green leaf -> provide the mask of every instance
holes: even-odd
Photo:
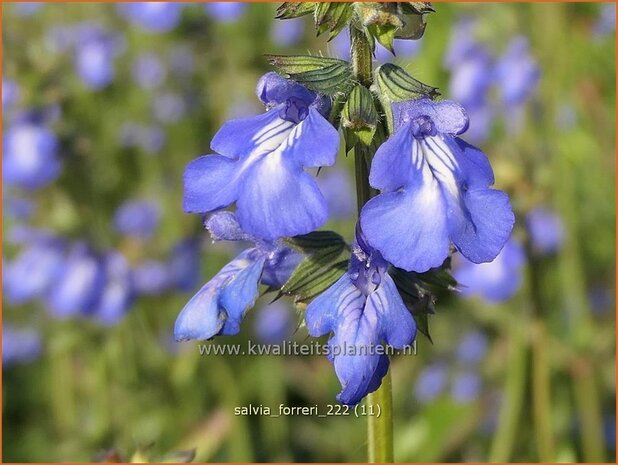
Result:
[[[343,28],[349,23],[352,18],[354,10],[351,2],[320,2],[315,9],[315,22],[318,33],[318,35],[328,31],[330,32],[329,39],[330,40],[340,33]]]
[[[389,104],[396,101],[400,101],[409,100],[425,96],[433,99],[440,95],[437,88],[425,84],[417,80],[411,76],[402,68],[391,63],[387,63],[377,68],[375,72],[375,82],[380,98],[386,98]]]
[[[270,64],[277,68],[280,73],[312,90],[326,95],[333,96],[341,93],[346,94],[351,90],[352,82],[352,71],[349,63],[343,60],[333,58],[319,57],[300,55],[289,56],[275,55],[266,55]]]
[[[414,14],[419,15],[436,12],[435,10],[430,2],[401,2],[400,5],[402,13],[407,14]]]
[[[389,24],[379,25],[381,24],[372,24],[367,26],[367,28],[370,33],[378,42],[392,53],[395,54],[393,43],[397,32],[399,27]]]
[[[318,2],[306,2],[296,1],[294,2],[284,2],[278,7],[276,16],[274,17],[277,19],[291,19],[300,17],[308,14],[313,12],[319,4]]]
[[[403,27],[397,30],[395,34],[395,38],[399,39],[412,40],[417,40],[421,38],[424,34],[426,27],[426,21],[422,15],[409,15],[405,17]]]
[[[309,254],[313,254],[326,248],[337,247],[342,251],[347,245],[342,236],[333,231],[316,231],[306,234],[284,239],[284,242],[289,246],[302,253]]]
[[[366,146],[371,145],[378,123],[378,113],[375,105],[374,98],[370,91],[362,85],[357,85],[351,92],[341,112],[341,124],[343,128],[346,141],[346,152],[353,148],[357,143],[361,143]]]
[[[296,304],[304,304],[321,293],[337,281],[347,269],[349,260],[349,251],[347,245],[341,236],[331,231],[317,231],[306,235],[285,239],[286,244],[298,251],[305,253],[307,257],[298,265],[288,280],[281,288],[275,300],[284,295],[293,296]]]

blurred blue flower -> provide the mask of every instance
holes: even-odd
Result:
[[[46,300],[50,311],[53,316],[60,318],[92,313],[95,309],[105,284],[105,272],[104,267],[100,259],[87,244],[81,242],[74,245],[63,263],[58,277],[53,283]]]
[[[180,22],[182,10],[185,4],[178,2],[127,2],[118,4],[118,10],[126,19],[148,31],[153,33],[166,32],[175,28]]]
[[[479,45],[464,58],[458,61],[456,66],[453,67],[449,84],[449,95],[467,109],[470,108],[476,108],[487,104],[487,95],[493,80],[492,75],[493,64],[492,59],[488,51],[483,47]]]
[[[277,20],[274,24],[272,31],[272,40],[277,44],[285,46],[291,46],[297,44],[301,40],[304,33],[305,25],[304,21],[292,20]]]
[[[317,183],[326,200],[330,215],[335,219],[348,219],[355,213],[356,209],[355,189],[349,174],[345,169],[337,168],[326,170],[319,173],[317,177]]]
[[[347,272],[332,286],[313,300],[306,309],[305,318],[308,331],[311,336],[318,337],[329,333],[333,334],[328,341],[329,357],[334,366],[343,390],[337,396],[338,401],[347,405],[355,405],[369,393],[377,389],[388,370],[389,357],[377,349],[384,343],[397,349],[402,349],[414,340],[416,333],[416,326],[411,314],[405,305],[392,279],[387,272],[388,264],[377,251],[367,244],[358,226],[355,241],[352,248],[353,252]]]
[[[79,29],[76,40],[75,61],[76,72],[84,84],[88,87],[94,90],[99,90],[105,87],[111,83],[115,77],[115,65],[114,61],[119,52],[122,47],[122,40],[118,37],[113,35],[96,25],[84,24]]]
[[[207,221],[206,226],[214,240],[253,241],[256,245],[245,250],[219,271],[210,281],[206,283],[184,307],[177,318],[174,332],[176,340],[209,339],[217,335],[234,335],[240,331],[240,325],[246,313],[254,304],[258,296],[258,287],[260,282],[268,286],[281,284],[273,281],[285,278],[271,270],[282,267],[291,272],[291,268],[286,265],[286,260],[297,264],[299,259],[296,254],[284,253],[288,248],[274,242],[267,242],[256,239],[242,231],[234,213],[224,211],[213,214]]]
[[[32,216],[36,208],[35,203],[31,200],[25,198],[17,197],[9,192],[3,192],[2,202],[3,206],[3,214],[8,217],[20,220],[25,220]]]
[[[473,18],[469,16],[464,16],[457,21],[451,29],[451,34],[444,58],[444,66],[448,69],[452,70],[456,67],[463,61],[476,54],[480,45],[475,36],[475,30],[477,26],[477,21]]]
[[[158,154],[164,147],[166,140],[166,133],[160,126],[147,126],[130,121],[122,123],[119,136],[120,144],[125,147],[138,147],[145,152],[149,154]]]
[[[159,223],[161,215],[161,210],[159,204],[152,201],[144,200],[129,200],[122,204],[116,211],[114,218],[114,224],[117,231],[121,234],[147,239],[151,237],[156,229]]]
[[[163,64],[158,56],[153,53],[148,52],[139,55],[133,64],[132,73],[134,80],[141,88],[149,90],[155,89],[161,85],[165,79],[166,75],[166,71]]]
[[[614,32],[616,28],[616,5],[613,1],[609,3],[603,3],[600,7],[599,15],[595,24],[594,25],[593,32],[596,37],[603,37],[608,35]]]
[[[2,327],[2,365],[3,369],[14,364],[30,362],[38,358],[42,350],[42,343],[40,335],[35,329],[27,328],[16,328],[5,323]]]
[[[28,121],[20,121],[9,125],[4,131],[2,149],[2,174],[3,182],[8,186],[16,186],[24,189],[31,190],[42,188],[54,181],[61,172],[61,163],[58,157],[58,141],[56,135],[49,129],[41,124]]]
[[[169,290],[171,283],[170,272],[169,268],[165,263],[155,260],[148,260],[136,266],[133,270],[133,277],[135,290],[137,294],[154,296],[161,295]]]
[[[417,55],[422,45],[422,40],[396,40],[394,44],[395,56],[388,50],[380,45],[376,45],[374,52],[375,61],[380,64],[392,61],[395,58],[411,58]],[[333,55],[346,60],[350,60],[350,51],[351,43],[349,33],[343,31],[329,42]]]
[[[461,294],[466,297],[474,295],[479,295],[492,304],[510,299],[518,291],[522,283],[522,274],[525,261],[525,255],[523,249],[519,243],[512,239],[507,242],[502,250],[494,260],[489,263],[475,264],[459,256],[455,256],[453,275],[461,286]]]
[[[440,265],[448,258],[451,241],[463,255],[476,263],[491,261],[497,256],[510,235],[514,222],[514,217],[507,194],[490,188],[494,181],[493,171],[485,155],[480,150],[455,136],[464,132],[468,125],[468,118],[462,107],[451,101],[435,102],[424,98],[417,100],[392,104],[396,131],[377,151],[372,162],[369,182],[382,193],[367,202],[361,211],[360,222],[369,244],[381,252],[385,259],[394,265],[409,271],[423,272]]]
[[[416,400],[421,403],[428,403],[439,397],[444,390],[447,382],[448,374],[446,366],[439,364],[433,364],[424,368],[419,374],[415,382],[414,393]]]
[[[43,6],[44,2],[15,2],[13,4],[15,9],[15,13],[20,16],[30,16],[38,12],[42,6]]]
[[[338,131],[320,114],[330,106],[330,100],[322,98],[305,88],[274,73],[268,73],[259,80],[257,94],[270,110],[259,116],[229,121],[215,134],[210,147],[219,154],[203,156],[193,161],[187,166],[184,176],[184,210],[193,213],[206,213],[236,203],[238,220],[245,231],[253,236],[268,240],[311,232],[326,221],[328,214],[326,202],[313,178],[303,170],[309,167],[329,166],[334,164],[339,147]]]
[[[470,331],[460,341],[456,351],[457,359],[462,363],[468,365],[473,365],[479,363],[483,358],[487,352],[488,344],[487,336],[479,331]]]
[[[294,323],[291,312],[287,305],[280,301],[276,301],[260,309],[256,316],[254,328],[255,333],[259,341],[264,344],[278,344],[286,340],[292,335],[294,328]]]
[[[75,45],[77,29],[73,25],[61,24],[52,26],[45,32],[45,38],[44,42],[47,50],[53,53],[62,53],[66,52]]]
[[[174,75],[184,77],[192,75],[195,69],[195,60],[194,53],[190,46],[185,44],[178,44],[171,49],[169,57],[170,69]]]
[[[2,110],[5,111],[11,109],[19,101],[20,95],[20,89],[17,83],[15,81],[2,77]]]
[[[526,217],[526,226],[534,249],[538,252],[544,254],[551,254],[557,252],[561,247],[564,241],[564,226],[561,219],[556,213],[545,207],[537,207],[529,212]]]
[[[453,381],[451,389],[451,396],[456,402],[463,403],[471,402],[477,399],[480,393],[482,385],[480,377],[475,372],[464,372],[457,375]]]
[[[162,123],[174,123],[179,121],[186,115],[187,109],[187,104],[181,95],[173,92],[165,92],[155,96],[153,103],[153,112],[156,119]]]
[[[42,236],[38,237],[29,237],[33,242],[27,244],[18,255],[3,268],[3,295],[9,303],[20,304],[45,294],[52,285],[56,283],[64,263],[64,247],[61,241],[55,238]]]
[[[200,242],[197,238],[191,237],[182,240],[175,244],[172,250],[169,262],[169,272],[172,283],[176,288],[184,292],[194,291],[200,281],[200,269],[201,265],[200,248]]]
[[[134,297],[133,281],[130,267],[124,256],[120,253],[116,251],[110,251],[105,255],[104,260],[105,276],[106,282],[93,312],[94,318],[103,325],[113,325],[119,322],[124,316],[129,309],[133,301]]]
[[[243,2],[208,2],[204,4],[205,11],[217,21],[223,23],[228,23],[237,21],[244,13],[246,6]]]
[[[496,81],[498,84],[503,102],[507,107],[520,105],[533,94],[536,89],[540,76],[540,71],[536,61],[529,51],[529,46],[528,39],[523,36],[516,36],[510,41],[504,54],[499,60],[496,66]]]

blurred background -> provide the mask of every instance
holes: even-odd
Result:
[[[275,22],[276,3],[52,4],[2,3],[2,92],[3,322],[2,327],[3,461],[182,460],[192,458],[203,461],[362,461],[366,459],[366,418],[297,416],[292,417],[234,416],[234,406],[328,406],[340,389],[331,364],[323,357],[248,357],[200,356],[197,343],[175,343],[172,338],[174,319],[189,297],[239,251],[234,244],[212,243],[197,216],[182,213],[182,170],[191,159],[209,152],[209,140],[226,119],[262,112],[253,90],[258,77],[269,69],[263,54],[321,53],[347,59],[349,43],[345,32],[331,42],[316,36],[309,18]],[[396,41],[394,61],[422,81],[439,87],[443,96],[461,102],[472,117],[465,139],[483,148],[494,166],[497,187],[509,192],[518,218],[513,238],[493,263],[474,267],[455,256],[452,270],[460,284],[458,293],[439,296],[429,323],[433,343],[419,334],[416,356],[398,356],[393,361],[395,456],[398,461],[615,461],[615,5],[607,3],[493,4],[436,4],[424,37],[416,42]],[[239,336],[217,339],[213,344],[306,340],[306,333],[288,299],[271,304],[267,294],[249,314]],[[337,167],[322,170],[318,178],[331,206],[332,221],[326,226],[352,238],[355,206],[351,161],[341,154]],[[378,45],[377,62],[393,59]]]

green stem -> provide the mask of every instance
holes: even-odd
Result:
[[[382,380],[381,388],[367,396],[368,428],[368,462],[375,463],[388,463],[394,461],[393,450],[392,388],[390,372]],[[350,28],[352,65],[355,78],[362,85],[369,88],[372,82],[372,51],[371,46],[363,32],[352,26]],[[363,206],[372,196],[372,191],[369,182],[369,167],[373,154],[370,148],[358,145],[354,148],[355,164],[355,174],[358,209],[359,213]]]

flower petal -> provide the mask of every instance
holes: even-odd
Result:
[[[342,277],[329,288],[313,300],[308,306],[305,313],[305,320],[309,335],[314,337],[318,337],[335,330],[339,312],[345,312],[360,308],[364,305],[365,299],[360,292],[352,282],[348,274],[346,272]]]
[[[220,333],[227,317],[225,310],[219,303],[219,297],[225,285],[237,274],[249,266],[255,261],[251,258],[255,253],[255,249],[246,249],[218,272],[209,282],[204,285],[184,307],[177,318],[174,331],[175,339],[179,341],[196,339],[201,340],[209,339]]]
[[[282,106],[278,106],[258,116],[231,120],[225,123],[215,135],[211,142],[211,149],[219,154],[232,159],[244,158],[257,151],[266,152],[273,150],[284,141],[295,124],[279,117]]]
[[[469,188],[478,187],[488,187],[494,184],[494,174],[488,159],[481,150],[459,138],[446,137],[445,141],[450,148],[456,159],[463,179]]]
[[[463,107],[452,101],[446,101],[435,102],[427,98],[392,103],[392,107],[395,130],[397,130],[406,123],[420,117],[425,116],[431,118],[438,133],[449,134],[461,134],[467,130],[469,121],[468,117]]]
[[[379,147],[372,161],[369,180],[371,186],[384,192],[389,192],[394,191],[402,187],[408,183],[413,173],[412,163],[414,163],[415,155],[412,151],[417,149],[418,145],[414,140],[411,133],[411,123],[409,122],[404,124],[401,128]]]
[[[309,233],[322,225],[327,219],[327,207],[325,199],[320,192],[314,179],[301,169],[303,168],[279,150],[263,158],[255,164],[240,186],[237,204],[237,215],[239,222],[244,230],[255,237],[270,240],[282,237]]]
[[[370,200],[362,209],[360,218],[361,226],[367,241],[372,247],[378,249],[385,259],[394,265],[409,271],[423,272],[441,265],[448,255],[449,243],[445,207],[440,187],[424,162],[422,170],[416,173],[414,183],[400,191],[382,194]]]
[[[221,292],[219,299],[219,303],[225,310],[227,314],[227,318],[220,334],[229,335],[236,335],[240,330],[240,325],[245,314],[254,304],[258,296],[259,281],[264,265],[264,257],[256,260],[233,277],[225,286]]]
[[[259,80],[256,87],[256,93],[259,99],[267,106],[275,105],[283,103],[291,97],[299,98],[309,106],[316,98],[316,93],[291,80],[285,78],[274,72],[270,72],[263,75]]]
[[[282,147],[286,157],[292,157],[305,167],[313,167],[330,166],[334,164],[339,150],[340,139],[337,131],[315,108],[310,107],[307,117],[292,130],[286,142],[286,146]]]
[[[224,207],[236,201],[239,172],[239,163],[218,155],[206,155],[198,158],[190,162],[184,171],[184,190],[183,209],[189,213],[204,213]]]
[[[380,284],[376,291],[369,295],[366,306],[372,306],[379,316],[381,323],[381,336],[386,343],[398,349],[402,349],[413,341],[416,335],[416,326],[413,318],[410,312],[406,307],[391,277],[386,273],[382,276]]]
[[[212,236],[213,240],[225,240],[234,241],[251,240],[251,237],[242,230],[234,212],[226,211],[219,211],[212,214],[205,222],[205,226]]]
[[[451,240],[462,254],[469,260],[475,263],[479,263],[492,261],[498,254],[510,236],[515,219],[507,194],[498,190],[488,189],[476,189],[465,192],[463,196],[463,203],[466,211],[450,210],[449,219],[449,227]]]

